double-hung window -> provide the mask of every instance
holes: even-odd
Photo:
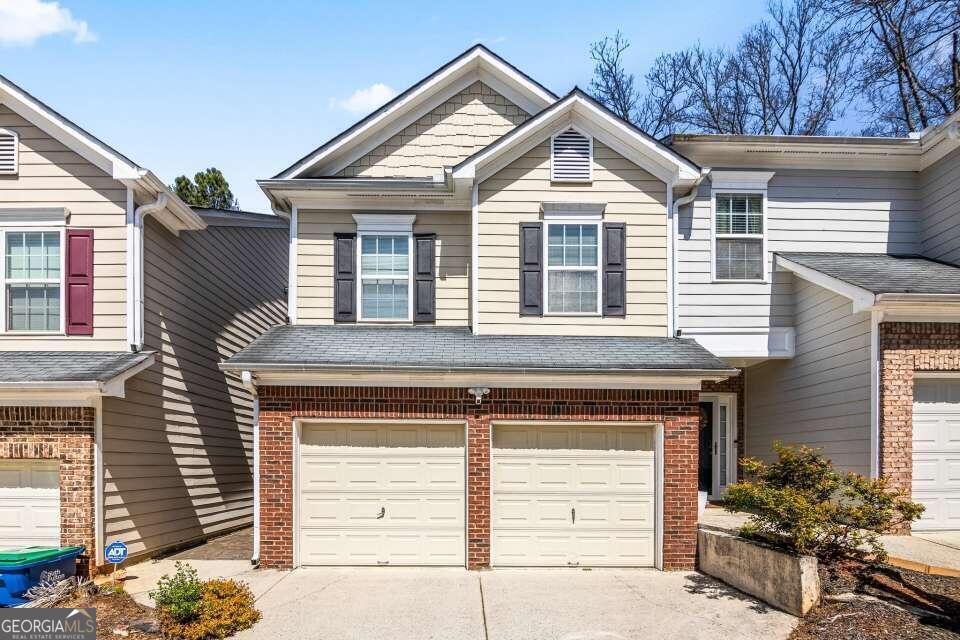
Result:
[[[412,313],[410,280],[412,268],[411,259],[411,248],[412,238],[410,233],[362,232],[359,236],[359,273],[360,277],[359,298],[360,320],[387,321],[410,321]]]
[[[61,230],[0,230],[3,242],[4,259],[3,272],[3,330],[9,332],[59,332],[63,330],[63,235]]]
[[[716,280],[736,280],[759,281],[765,279],[764,222],[764,195],[760,193],[732,192],[716,192],[714,196],[714,209],[715,213],[714,228],[715,232],[714,265]]]
[[[574,315],[599,315],[601,300],[599,257],[600,253],[600,221],[546,221],[545,245],[546,267],[545,289],[546,313],[551,314]]]

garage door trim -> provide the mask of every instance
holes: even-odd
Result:
[[[652,428],[654,432],[654,465],[655,497],[654,514],[655,518],[654,529],[654,567],[659,570],[663,570],[663,528],[664,506],[663,490],[664,482],[664,462],[663,458],[664,428],[663,423],[647,421],[631,421],[611,420],[607,421],[585,420],[490,420],[489,442],[492,466],[493,430],[499,426],[530,426],[563,427],[573,425],[608,427],[614,426],[621,427]],[[489,504],[493,505],[493,483],[491,478],[489,489]],[[491,542],[493,536],[491,519]]]
[[[293,568],[301,567],[300,556],[300,450],[303,425],[328,424],[357,424],[402,425],[408,424],[423,425],[461,425],[464,430],[464,489],[465,493],[464,508],[464,560],[469,557],[467,548],[468,540],[467,534],[469,507],[469,491],[467,485],[469,474],[468,464],[469,454],[468,424],[465,420],[457,419],[390,419],[341,417],[337,418],[305,418],[293,418],[292,475],[292,526]]]

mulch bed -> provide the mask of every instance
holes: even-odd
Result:
[[[157,640],[160,636],[156,630],[156,622],[152,610],[137,603],[126,593],[92,594],[79,595],[70,601],[57,605],[61,607],[81,608],[96,607],[97,640]]]
[[[877,598],[882,601],[856,600],[845,602],[826,602],[804,618],[791,636],[791,640],[960,640],[960,578],[925,574],[885,564],[870,564],[852,560],[820,564],[820,577],[825,598],[852,593]]]

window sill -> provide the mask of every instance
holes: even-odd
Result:
[[[27,336],[37,336],[52,337],[50,336],[69,337],[64,332],[54,331],[7,331],[5,332],[0,332],[0,336],[24,337]]]
[[[358,319],[355,324],[374,325],[412,325],[414,324],[413,320],[407,319],[390,320],[388,319]]]
[[[737,279],[721,279],[713,278],[710,284],[769,284],[772,282],[767,279],[745,279],[741,280]]]
[[[540,317],[581,317],[579,318],[588,317],[603,317],[601,313],[566,313],[552,312],[548,313],[546,312]]]

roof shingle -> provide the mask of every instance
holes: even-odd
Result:
[[[0,353],[0,383],[63,382],[106,382],[150,357],[151,353],[147,352],[134,353],[124,352],[6,351]]]
[[[960,294],[960,267],[932,260],[921,256],[909,255],[796,252],[777,252],[776,255],[834,278],[876,294],[893,293],[918,294]]]

